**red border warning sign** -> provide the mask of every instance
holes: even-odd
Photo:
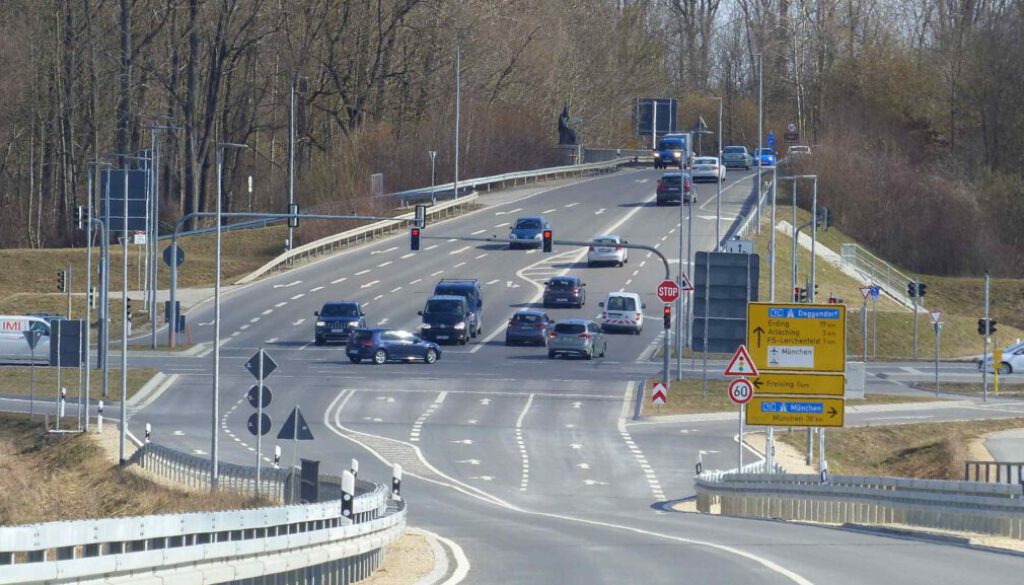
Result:
[[[744,344],[740,345],[725,370],[723,375],[730,376],[743,376],[748,377],[760,375]]]

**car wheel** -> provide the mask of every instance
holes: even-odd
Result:
[[[607,345],[606,342],[602,349],[602,353],[601,351],[600,357],[604,358],[606,355],[607,349]]]
[[[355,357],[349,357],[350,361],[353,363],[357,364],[361,362],[362,361],[361,358]]]
[[[641,335],[642,333],[642,327],[639,327],[635,329],[635,335]]]
[[[314,342],[315,345],[318,346],[322,346],[325,344],[325,340],[321,338],[316,338]]]
[[[386,351],[382,349],[378,349],[373,356],[373,362],[378,365],[381,365],[387,362],[387,355]]]
[[[548,358],[551,359],[555,359],[556,355],[557,354],[553,351],[548,350]]]
[[[1010,365],[1005,362],[1001,362],[998,371],[999,375],[1007,375],[1012,373],[1012,369]]]
[[[425,364],[434,364],[437,360],[438,356],[437,351],[430,347],[427,351],[424,357]]]
[[[505,343],[506,346],[510,346],[512,345],[512,341],[510,339],[506,338]]]
[[[621,261],[620,261],[615,264],[619,267],[622,267],[624,263]]]
[[[464,335],[456,342],[460,345],[466,345],[468,342],[468,335]]]

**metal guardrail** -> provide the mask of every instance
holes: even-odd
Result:
[[[908,297],[905,292],[908,284],[916,280],[903,273],[887,262],[871,253],[856,243],[844,243],[841,247],[841,257],[844,266],[849,266],[859,273],[867,282],[880,286],[883,292],[901,304],[912,309],[914,305],[913,300]],[[924,309],[924,298],[918,298],[919,311]]]
[[[965,461],[964,472],[964,480],[969,481],[991,483],[1020,484],[1024,487],[1024,462],[969,461]]]
[[[824,481],[817,475],[711,473],[696,476],[697,509],[708,514],[716,504],[722,515],[836,523],[863,523],[896,524],[997,535],[1024,540],[1024,492],[1022,486],[952,481],[850,476],[833,476]]]
[[[727,231],[722,242],[735,238],[744,238],[748,236],[751,229],[756,225],[758,209],[762,210],[762,216],[761,221],[763,221],[765,215],[763,211],[765,207],[765,203],[770,199],[771,193],[775,186],[771,183],[771,174],[766,174],[761,176],[767,183],[767,188],[762,188],[760,206],[758,206],[756,194],[757,187],[755,182],[751,195],[741,210],[740,214],[745,218],[739,224],[733,223],[733,228]],[[721,241],[718,245],[722,245]]]
[[[414,211],[396,216],[393,220],[379,221],[322,238],[297,247],[276,257],[259,268],[238,280],[236,284],[245,284],[253,281],[276,269],[325,253],[359,242],[367,241],[410,225],[415,218]],[[429,206],[426,211],[428,221],[451,216],[467,206],[475,203],[478,197],[475,193],[467,196]]]
[[[405,526],[406,510],[404,502],[394,498],[384,485],[358,480],[350,519],[341,514],[340,477],[320,476],[321,492],[337,498],[315,503],[274,506],[255,509],[58,522],[0,528],[0,584],[120,578],[126,582],[134,577],[162,578],[164,583],[234,582],[244,578],[258,579],[298,568],[323,578],[342,575],[363,578],[375,569],[383,558],[381,548],[398,538]],[[204,468],[208,476],[208,462],[151,443],[141,446],[131,461],[163,477],[199,486]],[[254,489],[253,469],[221,463],[220,480],[224,489]],[[267,496],[280,489],[280,496],[287,498],[288,472],[268,468],[264,473]],[[274,555],[293,556],[289,563],[271,562]]]
[[[622,165],[634,162],[634,157],[621,157],[609,160],[584,164],[568,165],[539,169],[506,173],[490,176],[460,180],[458,184],[460,189],[471,188],[477,191],[484,190],[489,191],[495,188],[503,188],[510,185],[515,186],[544,179],[561,178],[569,176],[611,171]],[[452,192],[455,187],[454,183],[450,182],[432,187],[421,188],[386,194],[381,197],[397,198],[404,204],[410,201],[429,199],[433,190],[434,194]]]

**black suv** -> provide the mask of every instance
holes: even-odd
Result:
[[[693,185],[691,177],[688,173],[676,172],[672,173],[666,173],[658,180],[656,191],[656,205],[661,206],[671,202],[677,202],[681,204],[687,204],[696,201],[696,195],[693,190]]]
[[[582,308],[585,303],[586,298],[585,283],[581,282],[580,278],[575,276],[563,276],[552,278],[545,283],[545,289],[543,295],[543,307],[568,306]]]
[[[428,299],[423,310],[418,313],[422,318],[422,323],[420,327],[420,336],[424,339],[437,342],[452,342],[465,345],[470,338],[471,318],[471,311],[464,296],[453,295],[434,295]]]
[[[331,341],[347,342],[354,329],[366,327],[365,314],[358,302],[350,301],[332,301],[324,304],[320,311],[315,311],[314,315],[318,318],[315,324],[315,344],[319,346]]]
[[[441,279],[435,287],[433,295],[451,295],[460,296],[466,299],[470,315],[467,325],[471,337],[475,337],[482,333],[482,314],[483,296],[481,284],[478,279]]]

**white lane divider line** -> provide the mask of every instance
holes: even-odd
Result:
[[[639,268],[643,268],[645,266],[646,262],[646,259],[639,264]]]
[[[250,326],[249,324],[245,324],[241,326],[240,325],[239,330],[243,331],[248,329]]]
[[[375,301],[380,299],[385,295],[381,294],[378,294],[372,299]]]
[[[422,281],[423,280],[418,278],[408,283],[409,285],[413,285],[418,283]]]
[[[512,210],[495,212],[495,215],[508,215],[524,210],[521,208],[517,208]]]
[[[436,276],[441,274],[445,271],[443,270],[439,270],[431,274],[431,276]]]
[[[399,286],[389,291],[389,295],[391,293],[394,293],[400,291],[402,288],[402,286]]]
[[[286,288],[297,285],[302,283],[302,281],[301,280],[297,280],[286,284],[278,284],[273,286],[273,288],[277,289],[278,288]]]
[[[260,319],[260,317],[255,317],[250,319],[250,323],[255,323],[259,321]]]
[[[272,313],[273,311],[273,309],[267,309],[262,312],[261,315],[268,315]]]
[[[664,492],[651,466],[632,438],[626,427],[625,422],[627,414],[632,403],[631,399],[635,384],[631,383],[625,385],[624,395],[620,410],[620,415],[617,422],[617,428],[626,445],[630,450],[643,470],[648,484],[655,499],[662,501],[666,500]]]
[[[275,338],[270,338],[264,341],[268,344],[276,343],[278,340],[278,338],[274,337]]]
[[[632,280],[633,279],[628,279],[625,283],[626,286],[629,286],[631,284]]]
[[[491,285],[501,281],[499,280],[501,279],[493,279],[493,280],[486,282],[485,285]]]
[[[431,250],[436,248],[440,245],[436,244],[433,244],[433,245],[426,247],[425,250]]]
[[[379,264],[378,267],[381,268],[385,267],[393,263],[393,261],[386,261],[386,262]]]
[[[604,213],[605,212],[605,208],[601,208],[593,213],[595,213],[595,215],[600,215]]]
[[[557,211],[556,209],[549,209],[544,211],[541,213],[546,214],[553,213]]]
[[[373,251],[372,250],[371,255],[388,253],[396,250],[399,248],[396,246],[394,246],[384,250]]]
[[[360,276],[368,273],[372,271],[369,269],[365,269],[363,270],[358,272],[353,276]]]
[[[524,407],[517,419],[515,429],[515,437],[521,458],[521,476],[520,491],[526,491],[528,486],[529,476],[529,461],[522,431],[523,421],[532,404],[535,395],[531,393],[528,398]]]
[[[412,257],[416,254],[414,252],[410,252],[401,256],[400,259],[407,259]]]
[[[379,325],[377,326],[382,326],[386,324],[389,320],[387,317],[380,319],[377,324]]]
[[[464,246],[464,247],[454,250],[449,253],[449,255],[453,255],[458,254],[470,249],[472,247],[468,246]]]
[[[361,285],[361,288],[368,288],[373,286],[377,284],[379,284],[380,280],[375,280],[368,283]]]
[[[472,234],[470,235],[476,235],[486,232],[484,231],[488,231],[485,229],[481,229],[470,233]]]
[[[302,324],[305,320],[305,318],[301,318],[292,323],[293,326],[298,326]]]
[[[415,420],[410,433],[410,442],[419,442],[420,434],[424,423],[437,409],[444,401],[447,395],[447,391],[441,391],[427,409]]]
[[[460,267],[466,264],[466,262],[464,261],[452,266],[452,269],[455,269]]]
[[[299,293],[290,297],[290,300],[297,300],[305,296],[305,293]]]
[[[580,204],[579,202],[574,202],[563,206],[566,208],[570,208]]]
[[[639,272],[639,269],[637,269],[633,271],[632,276],[637,276]]]
[[[322,290],[326,287],[323,286],[318,286],[313,288],[308,292],[313,293]]]
[[[288,304],[288,302],[287,301],[283,301],[281,302],[275,303],[274,307],[276,308],[280,308]]]
[[[458,239],[456,238],[450,238],[446,241],[450,243],[458,241]]]
[[[346,278],[348,277],[342,277],[331,281],[331,284],[338,284],[348,279]]]
[[[506,222],[495,225],[495,228],[499,228],[504,227],[510,225],[510,222]]]
[[[477,260],[481,259],[487,256],[489,254],[485,252],[475,257]]]

